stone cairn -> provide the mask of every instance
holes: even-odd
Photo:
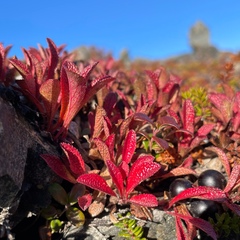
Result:
[[[217,48],[211,45],[210,40],[210,33],[208,28],[200,21],[198,21],[197,23],[190,28],[189,37],[190,44],[192,48],[193,52],[193,55],[198,59],[214,58],[218,56],[218,52]]]

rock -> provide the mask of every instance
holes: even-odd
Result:
[[[193,54],[195,58],[195,59],[200,60],[211,58],[215,58],[218,57],[219,52],[218,52],[217,48],[211,45],[210,40],[210,32],[208,28],[200,21],[199,21],[190,29],[189,34],[189,38],[190,44],[193,50]]]
[[[190,30],[189,36],[190,42],[190,44],[193,49],[198,48],[206,48],[210,46],[210,36],[208,28],[200,21],[198,21]]]
[[[109,239],[118,240],[122,240],[126,239],[118,236],[119,228],[112,224],[110,220],[109,215],[107,215],[100,218],[95,217],[94,219],[88,220],[82,228],[78,228],[70,225],[69,229],[65,229],[65,233],[62,240],[96,240],[100,239],[105,240]],[[153,221],[146,221],[138,220],[138,224],[143,225],[145,235],[143,237],[154,240],[175,240],[176,238],[175,221],[173,217],[165,212],[154,208],[153,213]]]
[[[10,102],[2,98],[3,89],[1,86],[0,97],[0,137],[1,141],[0,156],[0,210],[2,209],[9,208],[9,211],[14,219],[14,225],[24,217],[31,211],[40,207],[45,206],[50,203],[50,197],[46,189],[49,182],[60,181],[60,178],[55,175],[40,156],[43,153],[51,153],[55,155],[58,154],[56,147],[41,138],[39,134],[33,128],[29,123],[16,109]],[[30,196],[32,201],[27,200],[26,196]],[[15,217],[18,215],[17,222]],[[19,207],[19,203],[23,207]]]

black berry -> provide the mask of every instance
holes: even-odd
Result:
[[[192,214],[194,217],[198,217],[206,220],[210,217],[214,219],[215,219],[215,214],[220,212],[221,210],[221,205],[220,205],[216,202],[209,200],[195,200],[191,202],[189,209]]]
[[[183,178],[178,178],[174,180],[170,185],[169,189],[170,195],[172,198],[179,194],[180,193],[184,190],[192,187],[192,183],[188,180]]]
[[[221,189],[224,189],[226,185],[226,180],[222,173],[219,172],[215,170],[207,170],[203,172],[202,172],[199,177],[198,180],[198,185],[201,186],[206,186],[213,187]]]

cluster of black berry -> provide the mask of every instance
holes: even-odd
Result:
[[[189,210],[192,214],[195,217],[199,217],[206,220],[210,217],[213,218],[215,217],[215,213],[219,213],[222,209],[221,205],[216,202],[209,200],[197,199],[193,199],[188,203]],[[198,186],[206,186],[213,187],[221,189],[224,189],[226,185],[226,180],[223,174],[215,170],[207,170],[203,172],[199,175],[199,176],[196,183]],[[169,191],[170,197],[173,198],[186,189],[194,187],[194,184],[190,181],[184,178],[177,178],[170,184]]]

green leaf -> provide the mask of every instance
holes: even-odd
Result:
[[[55,220],[51,220],[50,225],[50,227],[52,231],[52,233],[58,233],[61,228],[62,228],[63,222],[62,222],[58,219],[53,219]]]
[[[58,183],[54,183],[50,185],[49,184],[48,190],[53,198],[59,203],[62,205],[68,205],[68,196],[66,192],[63,187],[59,184]]]
[[[54,206],[50,205],[48,207],[43,209],[41,213],[41,216],[47,220],[51,220],[60,214],[60,211],[55,208]]]
[[[69,207],[66,212],[66,216],[70,222],[74,225],[78,227],[82,226],[85,222],[85,217],[82,211],[79,209],[75,207]]]
[[[74,204],[78,201],[78,197],[80,197],[84,195],[86,188],[84,185],[80,184],[79,185],[78,183],[74,185],[71,190],[69,194],[68,195],[68,200],[69,198],[68,202],[72,205]]]

